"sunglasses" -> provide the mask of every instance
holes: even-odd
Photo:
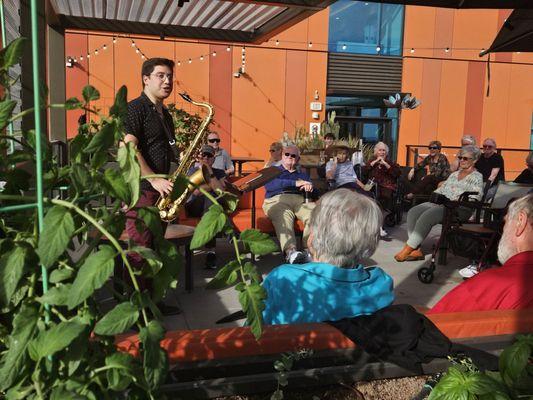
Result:
[[[456,157],[461,161],[468,161],[473,159],[470,157],[458,156],[460,157]]]
[[[288,157],[295,159],[299,156],[296,154],[288,153],[284,153],[285,156]]]
[[[212,158],[213,156],[213,154],[209,153],[202,153],[201,157],[202,156],[204,158]]]
[[[436,150],[440,149],[439,147],[435,146],[428,146],[428,149],[431,150]]]
[[[219,143],[221,140],[217,138],[213,139],[208,139],[208,142],[211,143]]]
[[[483,148],[492,148],[495,146],[489,145],[483,145]]]

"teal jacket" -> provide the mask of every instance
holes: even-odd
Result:
[[[394,300],[393,281],[391,277],[378,267],[365,268],[360,265],[352,269],[341,268],[325,263],[312,262],[305,264],[297,265],[285,264],[276,268],[264,279],[263,286],[267,293],[263,318],[265,324],[285,324],[311,322],[333,321],[348,317],[370,314],[391,304]]]

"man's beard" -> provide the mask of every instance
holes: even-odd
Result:
[[[517,254],[517,249],[513,244],[511,240],[511,234],[510,236],[511,229],[504,230],[504,231],[499,243],[498,247],[498,251],[497,253],[499,261],[503,264],[510,258],[516,254]]]

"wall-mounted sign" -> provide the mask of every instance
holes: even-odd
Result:
[[[311,135],[316,136],[320,133],[320,128],[321,124],[316,122],[311,122],[310,125],[309,131]]]
[[[322,111],[322,103],[320,102],[311,102],[310,105],[310,110],[313,111]]]

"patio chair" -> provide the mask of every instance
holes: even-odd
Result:
[[[446,203],[445,214],[443,219],[441,235],[434,249],[429,267],[422,267],[418,272],[418,279],[424,283],[431,283],[436,269],[435,258],[438,252],[438,264],[445,265],[447,261],[447,252],[449,248],[457,255],[477,259],[479,268],[491,261],[497,261],[495,252],[503,229],[505,215],[509,204],[513,201],[523,196],[533,189],[533,185],[519,184],[512,182],[499,182],[496,193],[490,204],[483,201],[475,201],[469,200],[462,195],[459,201]],[[474,210],[476,217],[473,222],[466,222],[458,220],[456,211],[459,207],[466,207]],[[481,223],[479,217],[483,212],[483,220]]]

